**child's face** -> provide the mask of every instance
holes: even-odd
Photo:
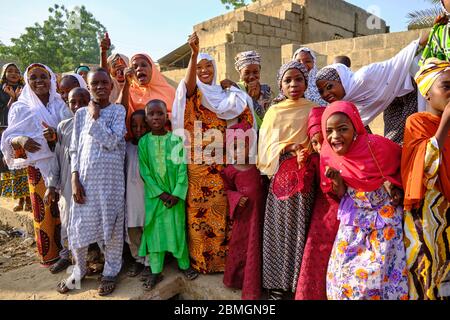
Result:
[[[79,85],[77,81],[72,77],[64,77],[59,84],[58,89],[62,99],[68,104],[69,94],[74,88],[79,87]]]
[[[150,63],[147,59],[137,56],[132,62],[132,67],[135,71],[136,73],[136,77],[138,81],[141,86],[148,84],[151,81],[152,77],[152,67]]]
[[[306,81],[302,72],[297,69],[290,69],[284,74],[282,81],[282,91],[284,95],[288,98],[292,100],[297,100],[303,97],[306,90]]]
[[[31,88],[36,94],[37,96],[41,96],[46,95],[49,93],[51,84],[51,80],[49,75],[48,72],[47,72],[40,68],[36,68],[32,69],[28,76],[28,82]]]
[[[11,65],[6,69],[5,76],[5,77],[8,82],[9,83],[13,84],[17,84],[20,80],[20,72],[15,65]]]
[[[79,71],[78,73],[87,83],[88,75],[88,71],[86,71],[82,70],[84,71]]]
[[[92,96],[95,101],[108,101],[112,90],[112,82],[108,74],[104,72],[95,72],[89,74],[88,81],[89,86]]]
[[[260,65],[255,64],[251,64],[243,68],[240,72],[240,76],[242,80],[243,81],[247,84],[254,82],[259,82],[260,78],[261,69]]]
[[[321,149],[324,139],[322,133],[318,132],[320,133],[316,133],[311,139],[311,142],[313,149],[315,152],[320,154]]]
[[[197,76],[200,81],[205,84],[211,85],[213,81],[215,72],[213,63],[208,60],[204,59],[200,61],[199,61],[197,65]]]
[[[319,93],[324,100],[329,103],[333,103],[334,102],[343,100],[345,96],[345,91],[340,81],[334,81],[320,80],[318,81],[317,82],[317,86]]]
[[[428,101],[430,107],[435,110],[439,114],[443,112],[446,106],[450,101],[450,70],[443,73],[436,81],[433,85],[428,93],[427,92],[426,98]]]
[[[341,156],[346,154],[349,150],[353,142],[355,135],[355,130],[353,124],[348,116],[342,113],[336,113],[331,116],[327,121],[327,140],[330,145],[335,153]]]
[[[311,54],[307,52],[303,51],[301,51],[297,56],[297,61],[305,65],[306,66],[308,71],[311,71],[314,67],[314,60]]]
[[[75,114],[78,109],[88,106],[88,105],[90,101],[90,96],[88,92],[86,91],[81,92],[72,90],[69,94],[68,98],[68,102],[70,110]]]
[[[145,116],[138,114],[139,115],[134,115],[131,120],[131,130],[133,137],[137,140],[138,140],[148,132],[148,126],[145,120]]]
[[[164,128],[167,121],[167,113],[166,108],[160,104],[155,103],[153,104],[152,104],[146,108],[146,118],[147,124],[152,130],[159,131],[163,129]]]

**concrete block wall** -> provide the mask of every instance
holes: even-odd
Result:
[[[301,4],[305,7],[305,32],[304,43],[307,43],[332,40],[335,34],[339,34],[344,38],[363,36],[389,32],[389,30],[384,20],[378,19],[379,24],[375,26],[367,22],[372,22],[373,16],[363,9],[343,1],[329,0],[299,0],[294,2]]]
[[[228,78],[237,81],[239,77],[234,68],[234,57],[239,52],[249,50],[256,50],[261,54],[263,62],[262,75],[262,82],[267,83],[277,92],[276,75],[282,63],[283,51],[287,51],[285,46],[294,43],[305,43],[329,40],[337,33],[347,38],[351,38],[358,34],[369,34],[386,32],[386,22],[381,21],[382,28],[378,30],[365,30],[366,20],[370,14],[359,8],[342,1],[334,0],[260,0],[247,6],[196,25],[193,29],[199,34],[201,50],[209,53],[216,59],[218,70],[218,79]],[[163,72],[166,76],[177,82],[182,79],[185,73],[185,69]],[[326,65],[326,54],[319,57]]]
[[[355,71],[368,64],[387,60],[391,58],[410,43],[424,34],[429,32],[429,29],[419,29],[410,31],[376,35],[316,43],[304,44],[291,44],[282,46],[282,63],[289,61],[296,50],[301,47],[308,47],[318,54],[317,64],[321,68],[332,63],[336,55],[346,55],[350,57],[352,61],[352,70]],[[374,133],[384,135],[384,124],[383,117],[381,114],[370,126]]]
[[[291,44],[282,46],[282,61],[285,62],[291,59],[294,52],[299,48],[304,46],[308,47],[318,54],[322,58],[318,60],[319,68],[331,63],[336,55],[348,55],[352,60],[352,69],[355,71],[368,64],[386,60],[392,57],[411,42],[429,31],[429,29],[418,29],[409,31],[384,34],[374,35],[349,39],[344,39],[324,42],[303,44]]]

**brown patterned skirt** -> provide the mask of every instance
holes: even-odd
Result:
[[[30,195],[34,220],[35,237],[37,245],[38,253],[40,258],[41,264],[48,265],[56,262],[59,258],[59,253],[62,249],[61,242],[61,225],[57,201],[49,206],[45,205],[43,200],[45,195],[46,189],[44,181],[39,169],[30,166],[28,168],[28,172]]]

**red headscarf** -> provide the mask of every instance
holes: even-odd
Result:
[[[321,132],[321,122],[323,114],[327,108],[323,107],[314,107],[311,111],[308,118],[308,135],[310,139],[316,134],[320,132]]]
[[[381,187],[386,180],[401,188],[402,184],[400,172],[401,158],[401,147],[395,143],[383,137],[375,135],[370,135],[366,132],[357,108],[353,103],[344,101],[338,101],[328,106],[322,117],[322,131],[325,139],[321,152],[321,165],[322,187],[325,192],[331,191],[331,181],[325,177],[325,170],[327,166],[341,171],[341,175],[347,185],[359,191],[368,192],[374,191]],[[357,136],[350,147],[346,155],[340,156],[335,153],[327,140],[327,121],[335,113],[343,113],[349,117],[356,131]]]

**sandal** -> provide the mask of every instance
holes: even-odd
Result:
[[[13,208],[13,212],[18,212],[23,211],[24,203],[24,201],[22,197],[19,201],[19,203]]]
[[[133,278],[139,275],[143,272],[144,266],[143,264],[136,262],[134,262],[130,267],[127,273],[127,276]]]
[[[98,295],[102,297],[107,296],[113,293],[116,287],[116,279],[108,278],[109,279],[105,278],[102,277],[100,285],[98,289]]]
[[[148,280],[149,278],[152,274],[149,266],[145,266],[142,272],[141,273],[140,281],[143,282],[149,281]]]
[[[152,291],[156,287],[158,283],[163,282],[161,281],[165,278],[161,275],[163,274],[151,274],[147,281],[143,283],[144,292],[145,291]]]
[[[70,278],[62,280],[57,284],[57,289],[55,290],[61,294],[65,294],[69,292],[75,288],[76,286],[76,280],[75,280],[72,275]],[[86,276],[83,276],[80,281],[81,282],[85,277]],[[70,281],[70,287],[68,284]]]
[[[179,269],[187,280],[192,281],[196,279],[199,275],[199,273],[192,268],[188,268],[187,270],[183,270]]]
[[[61,281],[57,284],[57,289],[55,290],[61,294],[65,294],[71,291],[72,290],[67,287],[67,279],[65,279]],[[72,285],[75,285],[75,280],[72,280]]]
[[[280,301],[283,300],[284,296],[284,292],[279,290],[269,290],[269,298],[268,300],[276,301]]]
[[[50,267],[49,270],[52,274],[56,274],[61,272],[65,270],[70,266],[72,265],[70,260],[64,259],[60,259],[60,260]]]

